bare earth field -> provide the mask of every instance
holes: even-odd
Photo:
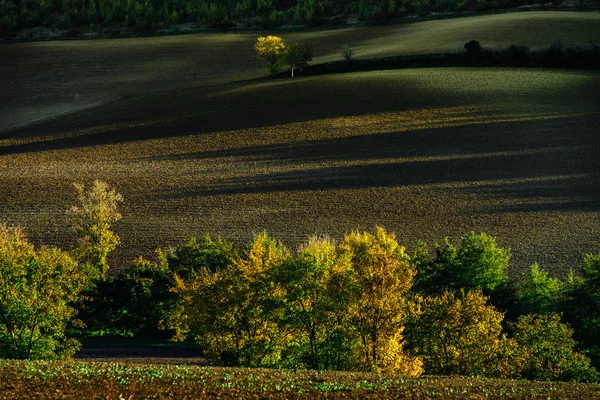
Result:
[[[535,261],[559,277],[578,264],[583,254],[600,250],[600,129],[600,72],[594,71],[503,69],[410,69],[275,80],[256,79],[265,75],[253,58],[252,44],[257,35],[212,35],[0,45],[0,220],[25,226],[35,242],[68,247],[73,240],[64,211],[75,201],[72,183],[104,179],[124,194],[123,219],[114,227],[123,240],[112,265],[123,265],[137,255],[151,256],[154,248],[178,244],[188,236],[212,233],[243,243],[263,228],[293,248],[309,235],[326,233],[338,237],[351,230],[372,229],[376,223],[393,231],[410,250],[419,238],[431,242],[447,236],[453,239],[471,231],[488,233],[513,250],[513,277]],[[315,63],[339,59],[339,46],[353,43],[359,57],[453,51],[472,38],[501,47],[515,43],[544,47],[559,39],[566,44],[600,41],[600,13],[516,13],[512,14],[325,32],[306,32],[283,35],[286,39],[311,43],[315,51]]]

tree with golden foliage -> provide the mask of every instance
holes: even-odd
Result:
[[[487,298],[479,291],[466,292],[462,290],[458,293],[445,291],[441,296],[423,297],[417,295],[411,303],[407,326],[407,338],[413,352],[424,357],[426,373],[444,375],[456,374],[460,375],[505,378],[517,376],[522,367],[522,360],[515,356],[516,342],[501,333],[504,314],[495,310],[493,306],[487,304]]]
[[[224,365],[243,366],[272,366],[278,362],[285,334],[278,326],[277,321],[280,317],[277,313],[282,293],[268,277],[270,271],[286,260],[289,254],[280,243],[272,239],[264,232],[253,239],[244,257],[237,257],[232,264],[213,273],[205,267],[200,268],[191,281],[187,282],[176,276],[176,285],[174,289],[178,295],[178,303],[165,325],[176,331],[175,341],[191,337],[203,346],[208,357]]]
[[[113,251],[120,242],[120,238],[111,229],[112,224],[122,218],[118,210],[118,203],[123,202],[123,197],[113,189],[105,182],[95,180],[93,184],[87,191],[84,185],[76,183],[75,188],[77,194],[78,204],[71,207],[68,213],[71,217],[73,226],[78,235],[77,240],[78,244],[75,253],[80,260],[89,264],[96,268],[102,279],[107,280],[109,267],[107,260],[108,254]]]
[[[420,375],[422,371],[422,362],[420,358],[411,356],[403,351],[403,327],[406,316],[406,295],[411,287],[416,271],[409,261],[404,248],[398,244],[393,233],[388,233],[382,227],[377,227],[374,233],[354,233],[346,235],[339,249],[349,257],[351,266],[348,288],[349,293],[348,318],[358,338],[356,345],[359,355],[357,361],[363,370],[396,372],[405,375]]]
[[[256,54],[256,56],[260,62],[264,64],[272,75],[277,74],[281,69],[285,61],[286,49],[286,45],[282,38],[274,35],[267,36],[258,37],[254,47]]]

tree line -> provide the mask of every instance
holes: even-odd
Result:
[[[532,4],[545,4],[540,0],[352,0],[348,1],[334,0],[0,0],[0,36],[9,37],[25,29],[41,27],[52,29],[67,30],[76,35],[83,32],[114,33],[129,31],[157,31],[173,25],[184,23],[194,24],[199,28],[211,28],[270,29],[282,26],[298,25],[311,26],[325,25],[333,26],[362,21],[386,21],[412,15],[426,16],[432,13],[454,13],[512,8]],[[556,6],[562,1],[554,0]],[[598,4],[598,0],[593,0],[594,4]]]
[[[172,250],[158,250],[155,262],[139,257],[119,274],[110,273],[107,256],[120,241],[110,226],[119,219],[118,204],[124,199],[105,183],[96,181],[90,188],[77,185],[78,204],[68,210],[80,241],[71,251],[48,247],[34,248],[19,227],[0,227],[0,358],[58,359],[74,355],[78,348],[77,335],[123,336],[180,340],[191,339],[201,345],[209,359],[217,365],[329,370],[383,371],[413,376],[431,374],[594,382],[600,378],[589,359],[600,356],[600,255],[586,254],[579,270],[564,281],[551,277],[536,264],[516,283],[508,278],[510,249],[499,247],[492,236],[470,233],[455,245],[446,239],[430,247],[421,241],[411,255],[397,241],[394,234],[378,226],[371,232],[352,232],[337,240],[324,236],[311,238],[293,252],[263,231],[242,249],[221,238],[192,238]]]

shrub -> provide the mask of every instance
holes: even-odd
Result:
[[[354,54],[354,48],[348,45],[345,45],[341,47],[340,51],[342,55],[342,56],[346,62],[350,62],[353,60]]]
[[[520,356],[525,362],[522,374],[525,378],[537,380],[589,382],[597,382],[599,377],[597,372],[590,364],[590,360],[574,350],[576,343],[572,337],[573,331],[568,325],[561,323],[559,315],[554,313],[546,315],[529,314],[521,317],[515,327],[514,339],[518,342]]]
[[[409,316],[406,325],[407,339],[414,353],[424,358],[426,373],[445,375],[455,374],[473,376],[496,377],[512,377],[518,374],[520,367],[520,361],[511,355],[515,342],[501,334],[502,328],[503,314],[486,304],[487,298],[479,291],[466,292],[462,290],[457,294],[446,292],[439,296],[424,298],[417,295],[411,305]]]
[[[43,247],[37,251],[27,240],[22,230],[16,227],[10,228],[2,226],[0,230],[0,358],[37,359],[52,359],[69,357],[75,353],[80,346],[76,340],[65,337],[65,324],[74,318],[76,310],[70,305],[77,300],[86,283],[87,277],[86,273],[67,253],[55,248]]]

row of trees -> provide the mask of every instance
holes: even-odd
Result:
[[[598,357],[599,343],[600,256],[586,255],[580,273],[563,282],[550,277],[535,264],[517,285],[507,278],[510,250],[498,247],[492,236],[471,234],[464,237],[456,247],[447,240],[435,245],[432,252],[423,242],[409,255],[392,234],[379,227],[372,232],[347,234],[339,243],[327,237],[314,237],[293,253],[265,233],[256,236],[243,250],[222,239],[192,239],[170,251],[159,251],[156,263],[140,258],[120,274],[110,274],[106,256],[119,241],[110,228],[120,216],[117,209],[121,196],[102,182],[96,182],[89,190],[77,185],[79,204],[69,210],[81,240],[72,252],[46,247],[35,250],[19,228],[0,228],[0,356],[8,358],[60,358],[74,354],[79,344],[66,334],[111,334],[196,340],[215,363],[227,365],[346,370],[388,371],[409,375],[428,373],[557,380],[598,381],[598,375],[582,352]]]
[[[478,0],[474,1],[460,0],[309,0],[150,0],[0,0],[0,35],[7,36],[24,29],[42,26],[49,28],[98,31],[108,29],[158,30],[172,24],[191,23],[210,28],[236,27],[247,28],[271,28],[283,25],[337,25],[360,20],[388,20],[409,15],[425,15],[435,12],[453,12],[476,11],[516,7],[528,4],[544,4],[538,0]]]

